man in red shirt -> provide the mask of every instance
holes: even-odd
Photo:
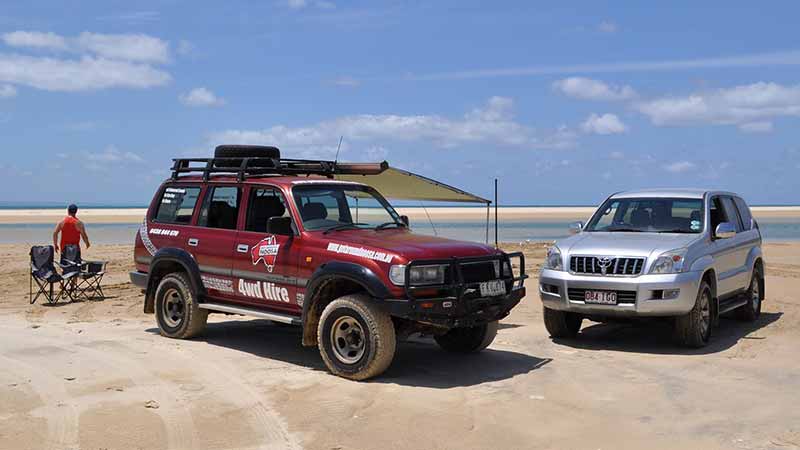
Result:
[[[57,225],[53,234],[53,242],[56,253],[62,250],[68,245],[76,245],[80,249],[80,240],[82,239],[87,249],[91,245],[83,223],[76,217],[78,208],[74,203],[68,206],[68,215],[61,221]],[[58,237],[60,232],[61,236],[60,243]]]

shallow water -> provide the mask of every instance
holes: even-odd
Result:
[[[569,222],[547,221],[508,221],[500,224],[498,232],[500,242],[543,241],[550,241],[566,236]],[[487,236],[485,220],[472,222],[434,222],[435,229],[428,223],[412,224],[415,232],[431,235],[436,235],[456,239],[484,242]],[[31,245],[51,243],[54,224],[0,224],[0,243],[26,243]],[[139,226],[138,222],[129,224],[86,224],[92,244],[132,244]],[[800,240],[800,220],[775,218],[759,220],[759,226],[766,241],[793,241]],[[491,224],[489,231],[489,241],[494,243],[494,228]]]

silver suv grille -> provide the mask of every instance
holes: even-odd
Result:
[[[604,275],[640,275],[645,265],[645,258],[615,257],[577,256],[570,256],[570,272],[581,274]]]

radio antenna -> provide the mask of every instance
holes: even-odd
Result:
[[[334,163],[335,165],[338,161],[338,156],[340,151],[343,138],[343,136],[340,136],[340,139],[337,146],[336,156],[335,157]]]

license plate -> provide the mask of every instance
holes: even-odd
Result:
[[[490,297],[504,295],[506,294],[506,286],[504,280],[494,280],[480,283],[479,287],[480,289],[480,293],[482,297]]]
[[[591,291],[587,290],[585,293],[585,303],[600,304],[617,305],[617,292],[601,291]]]

